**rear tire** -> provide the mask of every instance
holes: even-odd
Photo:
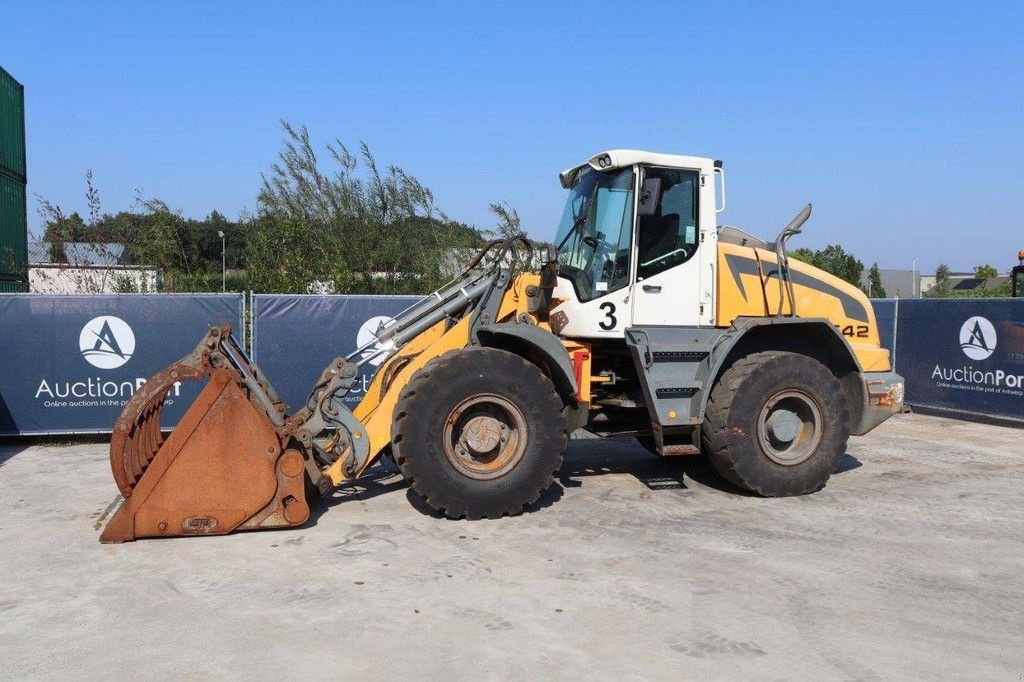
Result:
[[[486,348],[469,348],[452,351],[430,361],[413,376],[403,390],[394,412],[392,446],[395,460],[416,493],[432,508],[451,518],[494,518],[518,514],[552,484],[554,473],[559,469],[567,443],[565,408],[550,379],[535,365],[508,351]]]
[[[723,373],[711,393],[701,431],[702,447],[714,466],[725,479],[737,486],[766,497],[802,495],[822,489],[845,453],[849,430],[848,408],[840,383],[826,367],[810,357],[790,352],[770,351],[750,355],[739,360]]]

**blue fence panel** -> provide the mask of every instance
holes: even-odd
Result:
[[[871,301],[879,331],[880,341],[882,346],[890,351],[890,355],[895,362],[895,345],[896,315],[898,308],[899,301],[895,299],[872,299]]]
[[[212,324],[229,323],[242,330],[244,296],[240,294],[186,295],[58,295],[16,294],[0,296],[0,435],[19,435],[109,432],[122,407],[145,379],[190,352]],[[172,389],[163,414],[163,426],[168,429],[179,420],[200,389],[200,382],[187,382]]]
[[[333,358],[346,355],[373,339],[372,334],[381,322],[394,316],[420,299],[416,296],[372,296],[253,295],[253,359],[292,411],[304,404],[312,387],[322,371]],[[364,365],[360,378],[345,400],[352,406],[360,401],[377,367],[372,360]]]
[[[242,295],[109,295],[57,296],[16,294],[0,296],[0,435],[108,432],[123,405],[144,379],[190,351],[210,324],[229,322],[243,329],[244,303]],[[1002,299],[935,300],[874,300],[882,344],[894,352],[895,367],[907,380],[907,400],[912,405],[1024,420],[1024,300]],[[379,323],[413,304],[419,297],[257,295],[253,297],[253,357],[293,410],[304,402],[313,383],[330,360],[368,342]],[[164,413],[164,427],[174,426],[198,392],[199,384],[188,382],[173,390]],[[347,401],[352,405],[361,399],[376,367],[370,362]]]
[[[907,401],[913,406],[943,409],[1024,420],[1024,299],[916,299],[899,301],[897,340],[897,370],[905,377]]]

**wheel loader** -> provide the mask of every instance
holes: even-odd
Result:
[[[113,474],[124,500],[102,533],[101,542],[300,526],[309,520],[311,498],[360,477],[380,457],[390,457],[425,504],[451,518],[478,519],[518,514],[552,484],[571,433],[580,428],[602,437],[635,437],[659,456],[702,453],[731,484],[763,496],[803,495],[821,489],[845,452],[848,435],[863,435],[902,408],[904,381],[893,371],[869,300],[858,288],[786,255],[786,245],[810,216],[809,204],[770,243],[732,227],[718,227],[716,214],[725,208],[723,164],[713,159],[613,149],[559,174],[568,197],[553,243],[537,253],[523,236],[489,242],[454,280],[379,327],[372,342],[330,362],[303,403],[290,410],[225,325],[212,327],[193,352],[148,380],[126,405],[114,426],[109,452]],[[207,382],[177,426],[165,435],[160,422],[163,401],[176,381]],[[370,360],[381,361],[360,403],[350,411],[342,401]]]

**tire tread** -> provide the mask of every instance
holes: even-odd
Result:
[[[778,363],[811,362],[821,368],[836,384],[831,391],[822,391],[816,397],[826,404],[826,414],[835,414],[840,423],[840,441],[832,446],[836,448],[835,461],[829,472],[834,469],[845,450],[848,434],[846,423],[848,413],[844,398],[838,388],[838,383],[827,369],[808,356],[782,351],[762,351],[741,358],[725,371],[713,388],[706,407],[704,421],[701,428],[701,438],[702,448],[717,471],[731,484],[765,497],[809,494],[824,487],[827,477],[823,480],[793,476],[782,491],[777,484],[771,484],[750,474],[744,475],[738,468],[738,454],[730,448],[729,443],[731,410],[739,393],[747,382],[759,371],[771,370]],[[755,434],[748,434],[751,439]]]
[[[414,491],[432,508],[450,518],[476,520],[482,518],[495,519],[522,513],[525,507],[537,501],[543,491],[552,484],[555,473],[560,469],[568,438],[566,430],[567,410],[550,379],[535,365],[519,356],[503,350],[488,348],[469,348],[451,351],[432,360],[415,372],[403,389],[394,411],[392,438],[396,463]],[[432,487],[424,478],[421,467],[434,465],[425,461],[419,461],[411,449],[403,453],[403,443],[409,440],[410,419],[433,392],[436,381],[453,372],[464,371],[467,360],[488,365],[505,362],[511,364],[516,376],[528,377],[528,381],[544,387],[542,399],[544,413],[555,415],[554,442],[549,444],[551,451],[545,466],[540,466],[519,486],[507,494],[484,503],[459,498],[455,491]]]

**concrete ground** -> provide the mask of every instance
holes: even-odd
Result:
[[[99,521],[116,497],[104,445],[0,447],[0,678],[18,678],[354,678],[454,679],[635,678],[1018,679],[1024,674],[1024,456],[1021,430],[905,414],[850,444],[848,454],[824,491],[803,498],[761,499],[731,492],[700,459],[658,460],[631,441],[573,441],[557,485],[530,514],[498,521],[454,522],[432,517],[410,499],[401,478],[384,472],[334,496],[314,523],[296,530],[101,546]]]

